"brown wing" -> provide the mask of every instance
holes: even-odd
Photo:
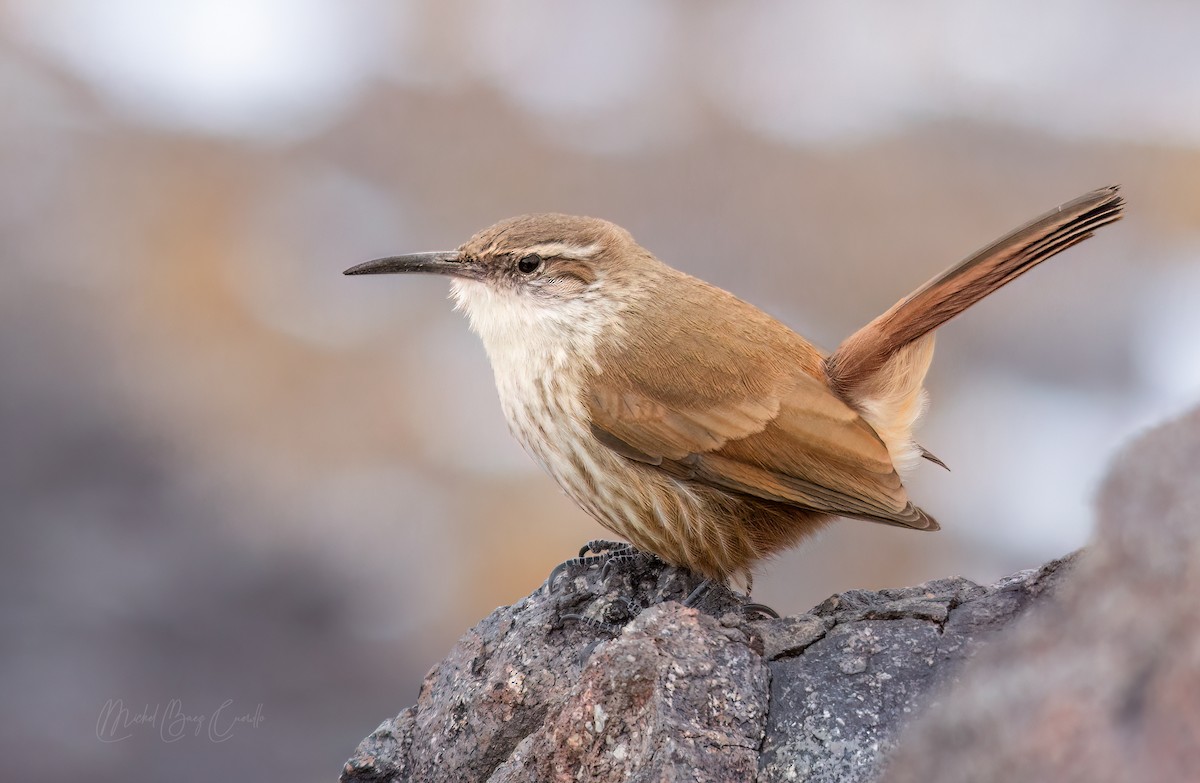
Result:
[[[938,529],[935,521],[911,504],[881,440],[856,412],[835,396],[822,381],[802,371],[780,376],[768,384],[772,388],[753,396],[717,367],[690,367],[686,380],[708,392],[701,405],[670,404],[645,381],[640,382],[625,372],[617,376],[600,376],[592,380],[588,404],[593,434],[602,443],[626,457],[656,466],[674,476],[729,491],[809,509],[921,529]],[[731,393],[719,398],[714,389],[729,388]],[[773,364],[763,370],[769,378]]]

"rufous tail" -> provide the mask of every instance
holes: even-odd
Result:
[[[827,360],[827,373],[833,387],[841,396],[852,401],[857,390],[870,381],[896,352],[937,328],[969,307],[1045,260],[1090,237],[1097,228],[1120,219],[1124,204],[1115,185],[1089,193],[1064,204],[1003,237],[929,281],[845,340]]]
[[[911,440],[911,431],[925,404],[923,380],[933,354],[933,331],[964,310],[1042,262],[1093,235],[1096,229],[1121,218],[1124,204],[1116,185],[1096,190],[1064,204],[1003,237],[934,278],[846,339],[826,361],[826,371],[832,390],[858,410],[884,440],[897,467],[903,469],[927,453]]]

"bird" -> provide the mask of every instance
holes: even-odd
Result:
[[[938,531],[939,522],[911,501],[902,478],[923,458],[943,464],[914,440],[914,427],[927,406],[924,385],[938,327],[1030,269],[1122,217],[1124,202],[1115,185],[1070,200],[988,245],[916,289],[827,353],[757,307],[659,260],[623,228],[600,218],[537,213],[508,219],[482,230],[455,250],[382,257],[344,270],[347,275],[418,273],[449,276],[452,298],[484,345],[511,434],[579,507],[634,549],[718,583],[752,580],[755,565],[797,544],[840,516],[922,531]]]

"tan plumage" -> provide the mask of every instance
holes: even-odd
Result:
[[[654,287],[688,291],[686,303],[675,297],[652,297],[630,318],[626,337],[603,344],[597,363],[604,372],[590,374],[584,386],[591,427],[600,440],[628,456],[675,476],[754,498],[821,511],[920,527],[937,526],[909,503],[884,443],[855,410],[832,393],[825,380],[823,356],[814,346],[765,313],[723,291],[675,272],[680,279]],[[673,357],[660,364],[635,361],[639,355]],[[689,317],[676,317],[681,308]]]
[[[431,271],[453,275],[455,296],[485,343],[511,430],[570,496],[605,526],[644,550],[718,580],[748,572],[753,563],[799,540],[837,515],[935,531],[938,523],[910,501],[898,472],[926,453],[912,440],[912,428],[924,407],[923,380],[933,354],[933,330],[998,287],[1120,217],[1123,202],[1113,187],[1087,194],[1011,233],[931,281],[850,337],[829,357],[784,325],[734,296],[661,263],[610,222],[559,215],[533,215],[505,221],[480,233],[457,251],[368,262],[347,272]]]

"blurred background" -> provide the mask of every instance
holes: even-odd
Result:
[[[943,522],[936,537],[849,521],[761,570],[754,597],[790,614],[841,590],[903,585],[957,573],[984,583],[1081,546],[1089,536],[1091,495],[1110,455],[1129,435],[1194,401],[1200,388],[1200,6],[1181,2],[835,3],[248,0],[12,0],[0,4],[0,239],[5,257],[0,295],[0,750],[14,779],[331,779],[362,736],[415,699],[422,676],[475,621],[537,588],[553,566],[601,531],[529,461],[506,431],[484,353],[438,279],[342,278],[345,266],[397,252],[452,248],[492,221],[528,211],[565,211],[614,219],[663,259],[756,303],[827,348],[951,262],[1058,203],[1106,183],[1123,183],[1129,215],[941,330],[922,441],[954,470],[923,466],[910,481],[913,496]]]

